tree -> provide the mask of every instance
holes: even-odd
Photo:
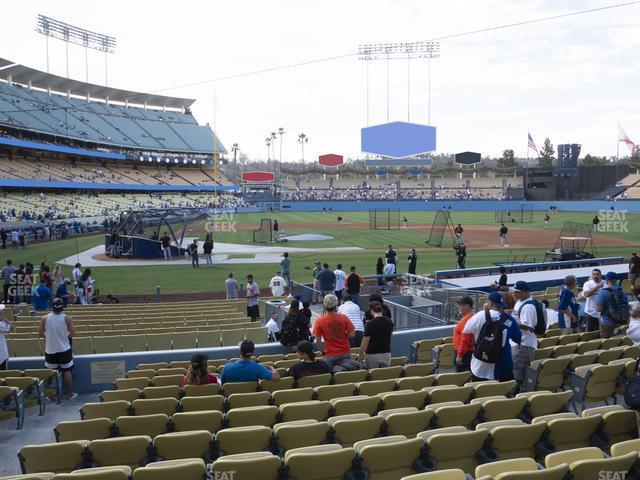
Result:
[[[497,167],[504,169],[510,169],[516,167],[516,163],[515,159],[514,150],[512,149],[505,149],[503,152],[502,157],[497,160]]]
[[[267,136],[265,140],[265,144],[267,148],[267,171],[269,170],[270,156],[270,148],[272,140],[270,135],[268,136]]]
[[[581,162],[583,166],[588,166],[605,165],[609,163],[606,158],[607,157],[602,157],[594,156],[587,154],[582,160],[582,162]]]
[[[277,132],[280,137],[280,144],[279,161],[279,165],[281,169],[282,161],[282,150],[283,136],[285,132],[285,130],[283,127],[279,127]]]
[[[231,149],[233,156],[233,166],[234,174],[237,180],[238,173],[237,164],[237,157],[239,150],[239,145],[238,143],[234,143],[231,148]]]
[[[270,135],[271,139],[272,153],[271,157],[274,161],[274,170],[275,168],[275,147],[277,136],[275,132],[271,132]]]
[[[554,147],[549,138],[545,138],[543,146],[539,153],[540,155],[538,159],[540,167],[547,169],[551,169],[553,167],[553,163],[555,159],[554,151]]]
[[[297,138],[297,142],[301,145],[302,162],[304,165],[304,146],[307,142],[308,144],[309,139],[306,134],[302,133],[300,133]]]

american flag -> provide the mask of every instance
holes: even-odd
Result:
[[[529,132],[528,135],[528,148],[532,149],[537,152],[537,148],[535,143],[530,134]]]

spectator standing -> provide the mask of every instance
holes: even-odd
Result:
[[[193,269],[194,268],[199,268],[198,246],[197,240],[195,238],[192,243],[188,246],[187,252],[191,257],[192,263],[191,261]]]
[[[578,326],[578,317],[579,307],[576,301],[576,297],[573,291],[576,286],[576,277],[572,275],[567,275],[564,280],[564,283],[559,293],[557,308],[558,310],[558,325],[561,329],[561,333],[564,335],[574,333]]]
[[[317,360],[313,349],[313,345],[308,341],[300,341],[296,347],[296,353],[300,362],[291,366],[288,373],[296,380],[297,380],[305,376],[323,374],[332,372],[330,367],[324,360]]]
[[[306,300],[302,302],[302,307],[301,312],[307,317],[310,322],[312,318],[312,312],[310,308],[310,300]]]
[[[240,343],[240,360],[225,364],[222,374],[221,379],[222,384],[234,382],[256,382],[261,379],[279,381],[280,377],[279,373],[271,366],[267,367],[251,360],[255,347],[253,342],[249,340],[245,340]]]
[[[461,317],[454,328],[453,343],[455,351],[455,367],[457,372],[470,371],[470,366],[474,343],[474,336],[470,333],[463,335],[463,331],[468,320],[474,315],[473,308],[473,299],[468,296],[464,296],[456,302]]]
[[[87,268],[84,271],[80,280],[80,286],[79,291],[80,295],[80,304],[90,304],[93,292],[93,287],[94,281],[91,276],[91,269]]]
[[[329,294],[333,294],[335,290],[336,280],[336,276],[333,271],[329,269],[328,263],[324,263],[322,270],[319,271],[317,275],[317,279],[319,283],[319,286],[321,298]]]
[[[393,263],[388,262],[385,266],[383,272],[384,277],[386,282],[394,282],[396,277],[395,278],[396,272],[396,265]]]
[[[163,254],[164,259],[168,261],[172,259],[171,250],[171,239],[168,234],[167,232],[164,232],[162,237],[160,239],[161,247]]]
[[[364,335],[360,347],[359,358],[362,363],[364,361],[366,369],[385,367],[390,366],[391,356],[391,338],[394,327],[393,322],[382,314],[382,305],[378,302],[373,302],[370,309],[373,316],[372,320],[368,322],[365,328]]]
[[[341,269],[343,268],[342,264],[337,264],[337,268],[334,272],[335,278],[335,294],[340,301],[343,297],[343,293],[347,276],[345,272]]]
[[[373,318],[373,314],[370,307],[372,303],[377,302],[382,305],[382,309],[383,316],[388,317],[386,318],[393,319],[389,308],[384,302],[382,295],[378,293],[374,293],[369,296],[369,307],[364,314],[363,323],[365,324]]]
[[[203,250],[204,256],[206,263],[207,268],[213,267],[212,253],[214,246],[213,240],[210,234],[207,234],[203,245]]]
[[[534,359],[536,349],[538,344],[535,332],[535,328],[537,324],[538,317],[536,308],[530,295],[530,288],[526,281],[516,281],[514,288],[514,294],[517,299],[513,311],[513,315],[521,331],[521,341],[517,342],[511,339],[510,344],[512,352],[513,364],[513,376],[521,388],[524,378],[525,371]]]
[[[282,275],[282,277],[286,280],[288,288],[291,289],[291,284],[290,265],[290,261],[288,252],[284,252],[283,254],[283,258],[280,263]]]
[[[76,263],[73,270],[72,271],[72,279],[75,287],[78,287],[80,283],[82,275],[81,265],[80,263]]]
[[[521,338],[521,333],[515,320],[503,312],[504,305],[502,296],[497,292],[493,292],[489,294],[485,308],[472,316],[467,322],[463,330],[463,334],[474,334],[474,349],[470,367],[473,381],[492,380],[507,381],[513,379],[513,365],[510,344],[512,338],[517,344]],[[492,337],[497,341],[493,344],[497,349],[490,356],[488,348],[491,344]]]
[[[279,270],[274,277],[270,280],[269,286],[271,289],[272,296],[277,297],[281,297],[285,295],[285,288],[286,284],[285,280],[282,276]]]
[[[0,235],[1,247],[2,249],[6,249],[6,244],[8,237],[8,236],[7,232],[3,229],[1,230],[0,231]]]
[[[181,386],[192,385],[220,384],[220,380],[218,376],[210,373],[208,369],[208,357],[203,354],[196,354],[191,359],[190,365],[186,373],[181,382]]]
[[[25,233],[23,229],[20,229],[19,232],[19,243],[21,248],[26,248],[25,235]]]
[[[546,329],[555,328],[558,326],[559,319],[557,311],[553,309],[549,308],[549,301],[545,299],[541,301],[541,302],[545,308],[546,320]]]
[[[233,272],[230,272],[226,281],[225,282],[226,299],[238,299],[238,290],[239,286],[237,281],[234,277]]]
[[[246,295],[247,303],[247,316],[250,317],[252,322],[257,321],[260,315],[259,310],[259,300],[260,292],[258,284],[254,281],[252,273],[247,276],[247,291]]]
[[[300,302],[294,300],[290,305],[286,316],[283,320],[280,335],[280,341],[284,346],[291,347],[297,345],[298,342],[310,339],[310,330],[311,324],[310,320],[304,312],[300,310]]]
[[[316,319],[313,328],[313,335],[315,336],[318,347],[324,354],[325,360],[332,369],[337,365],[343,361],[351,359],[350,350],[349,338],[354,336],[355,332],[352,324],[347,316],[337,312],[338,302],[337,298],[334,294],[329,294],[324,297],[323,304],[325,310],[325,314]]]
[[[500,266],[499,269],[500,276],[497,282],[492,283],[492,288],[498,289],[498,290],[505,287],[508,287],[508,277],[506,273],[506,269],[504,266]]]
[[[601,317],[601,313],[596,308],[596,302],[598,293],[600,289],[606,286],[606,282],[602,279],[601,270],[596,268],[592,270],[590,279],[583,284],[582,296],[586,299],[584,313],[585,315],[586,331],[598,331]]]
[[[66,395],[67,400],[74,400],[78,395],[73,392],[72,370],[74,365],[71,344],[71,339],[75,333],[72,317],[63,313],[64,307],[63,303],[61,299],[56,298],[52,303],[52,312],[42,317],[40,321],[39,330],[39,336],[45,339],[45,368],[54,369],[62,372]]]
[[[631,286],[635,286],[637,278],[640,274],[640,258],[635,251],[633,251],[630,258],[629,265],[629,272],[628,276]]]
[[[616,272],[607,272],[606,277],[605,276],[607,285],[600,290],[596,299],[596,309],[601,313],[600,334],[600,338],[609,338],[613,336],[615,329],[627,323],[629,316],[629,305],[626,295],[617,283]]]
[[[13,265],[11,260],[7,260],[5,265],[2,269],[0,273],[4,281],[3,288],[3,299],[4,303],[13,303],[12,298],[13,296],[10,291],[10,286],[13,280],[16,269]]]
[[[73,299],[73,293],[68,292],[68,286],[72,281],[66,277],[58,287],[57,287],[55,295],[56,298],[60,298],[62,300],[65,307],[68,305],[70,299]]]
[[[351,296],[347,295],[344,299],[344,303],[338,307],[338,313],[345,315],[349,318],[354,328],[354,336],[349,338],[349,343],[352,348],[356,348],[360,346],[364,333],[364,324],[362,318],[362,313],[359,305],[353,302]]]
[[[508,227],[506,227],[504,223],[502,223],[499,232],[500,246],[503,247],[507,247],[509,246],[508,239]]]
[[[317,278],[320,271],[322,270],[320,261],[317,259],[314,263],[314,267],[312,271],[313,281],[312,303],[317,303],[319,298],[320,290],[320,284],[318,278]]]
[[[40,285],[35,290],[33,296],[33,303],[35,311],[45,311],[49,310],[49,304],[52,297],[52,293],[51,289],[46,286],[46,282],[44,278],[40,278]]]
[[[13,250],[17,250],[19,247],[19,233],[16,227],[11,232],[11,236],[12,248]]]
[[[13,330],[13,326],[11,322],[6,317],[2,315],[2,311],[6,308],[4,304],[0,304],[0,371],[7,370],[7,366],[9,357],[9,352],[7,343],[6,338],[6,334],[11,332]]]
[[[64,274],[60,265],[56,265],[54,269],[53,276],[53,286],[56,291],[58,287],[63,283],[65,279]]]
[[[416,275],[417,260],[417,256],[415,248],[412,248],[408,257],[408,273],[412,275]],[[409,279],[409,283],[411,283],[411,279]]]
[[[346,287],[347,293],[351,298],[354,303],[358,304],[361,287],[364,283],[364,279],[357,273],[355,266],[351,266],[349,275],[347,276],[346,283]]]
[[[384,274],[384,265],[382,257],[378,257],[376,265],[377,286],[382,287],[384,283],[383,272]]]
[[[385,257],[387,261],[387,263],[391,263],[396,264],[397,253],[396,252],[393,248],[391,244],[387,246],[389,247],[385,253]]]
[[[40,278],[45,280],[45,283],[48,288],[52,289],[53,287],[53,283],[52,276],[50,270],[50,268],[46,262],[42,262],[40,266]]]
[[[625,334],[631,339],[635,346],[640,346],[640,303],[636,302],[631,308],[630,311],[629,326]]]

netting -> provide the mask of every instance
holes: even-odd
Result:
[[[260,229],[253,230],[253,243],[273,243],[273,235],[272,224],[271,219],[261,219]]]
[[[451,212],[448,210],[438,210],[436,213],[429,236],[426,242],[427,245],[440,248],[443,244],[445,233],[448,229],[453,240],[454,237],[452,227]]]
[[[518,208],[511,210],[495,210],[494,215],[495,222],[500,223],[533,223],[533,206],[524,204]]]
[[[384,210],[369,210],[369,228],[376,230],[393,230],[400,229],[401,224],[400,221],[400,210],[386,209]]]

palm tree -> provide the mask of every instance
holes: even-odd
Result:
[[[274,171],[275,169],[275,148],[277,136],[275,132],[272,132],[270,133],[271,141],[272,154],[271,158],[273,159],[274,163]]]
[[[279,127],[277,133],[279,134],[280,138],[280,144],[279,163],[279,167],[281,170],[282,154],[282,141],[285,131],[283,127]]]
[[[265,140],[265,144],[267,148],[267,166],[266,170],[268,171],[269,170],[270,156],[270,148],[272,141],[270,134]]]
[[[297,138],[297,142],[301,145],[302,161],[303,165],[304,163],[304,143],[308,143],[309,139],[306,134],[302,133],[300,133]]]
[[[238,143],[234,143],[231,148],[231,150],[233,154],[234,175],[237,180],[238,175],[237,162],[237,156],[239,149],[239,145]]]

